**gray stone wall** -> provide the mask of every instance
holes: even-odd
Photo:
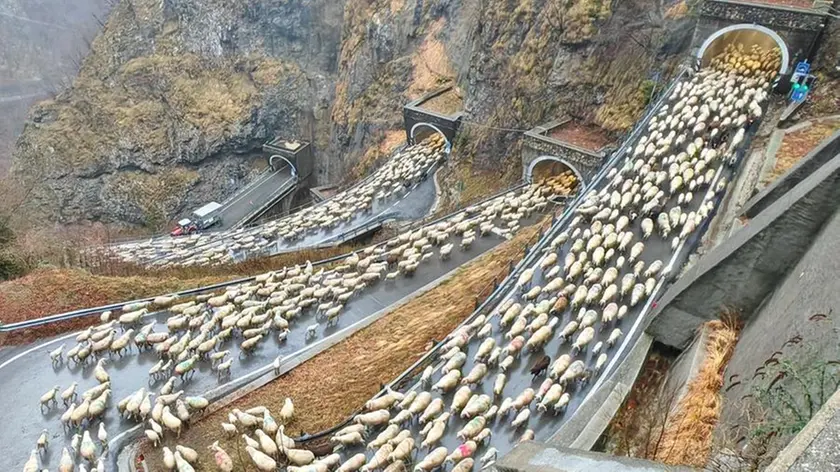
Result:
[[[840,131],[837,131],[811,151],[783,176],[752,197],[744,206],[743,214],[750,218],[754,217],[778,199],[782,197],[791,189],[814,172],[840,152]]]
[[[404,126],[406,133],[406,141],[410,143],[414,142],[411,135],[411,131],[414,126],[419,123],[425,123],[433,125],[439,129],[446,137],[450,143],[454,143],[454,140],[460,125],[463,114],[462,112],[458,112],[452,115],[446,115],[423,109],[422,104],[427,101],[450,90],[453,87],[447,87],[429,93],[405,105],[403,109],[404,122]],[[414,136],[418,142],[436,131],[428,127],[418,127]]]
[[[606,158],[603,152],[593,153],[563,142],[529,131],[524,134],[521,158],[523,170],[523,177],[528,177],[527,172],[532,162],[542,156],[554,156],[565,160],[579,172],[587,184],[597,173]]]
[[[824,21],[824,13],[817,11],[806,10],[777,6],[761,5],[721,0],[706,0],[699,5],[699,13],[701,17],[723,19],[728,21],[732,24],[745,23],[756,23],[775,30],[801,30],[813,32],[817,32],[822,29]]]
[[[301,142],[302,146],[294,151],[280,147],[274,146],[269,143],[263,145],[264,152],[271,154],[278,154],[288,159],[295,167],[298,173],[298,177],[302,182],[306,182],[313,172],[314,162],[315,159],[313,154],[312,147],[309,142]]]
[[[786,274],[774,288],[760,308],[751,316],[741,333],[739,341],[727,367],[725,377],[728,381],[723,390],[725,408],[722,413],[722,425],[742,425],[745,434],[749,428],[744,416],[746,403],[741,399],[754,389],[768,385],[775,377],[771,368],[766,375],[756,375],[775,351],[782,352],[775,358],[795,364],[808,361],[807,357],[813,354],[824,360],[838,359],[838,347],[837,328],[840,324],[834,321],[840,314],[840,285],[837,278],[840,273],[840,212],[836,212],[814,238],[804,238],[801,244],[810,244],[808,251]],[[796,335],[802,336],[802,342],[794,345],[787,342]],[[829,319],[814,316],[815,314],[827,314]]]

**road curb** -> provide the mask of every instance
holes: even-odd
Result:
[[[644,363],[653,340],[649,335],[643,332],[632,349],[618,366],[613,373],[589,399],[579,406],[557,431],[545,441],[549,444],[577,449],[590,450],[606,429],[631,389]]]

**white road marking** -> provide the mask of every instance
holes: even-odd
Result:
[[[664,274],[660,279],[651,295],[633,325],[631,329],[625,336],[624,340],[608,364],[581,404],[586,403],[594,394],[609,375],[610,371],[614,368],[616,364],[627,347],[633,341],[633,337],[640,326],[663,284],[667,275],[674,269],[674,264],[684,248],[688,237],[682,240],[673,254],[668,264],[663,271]],[[723,168],[725,164],[722,162],[718,169],[712,182],[709,186],[709,190],[713,190],[723,173]],[[720,205],[720,198],[715,206]],[[701,205],[706,203],[701,199]]]
[[[76,336],[79,332],[74,332],[67,335],[38,345],[27,350],[15,356],[1,364],[0,365],[0,370],[17,360],[33,352],[56,343],[63,340]]]
[[[307,351],[317,349],[320,345],[338,337],[339,338],[347,337],[362,328],[369,319],[379,314],[382,310],[380,310],[361,319],[341,330],[320,340],[316,343],[306,346],[290,354],[283,356],[283,359],[292,359]],[[273,368],[273,359],[271,363],[214,388],[204,393],[202,396],[211,396],[214,392],[222,390],[243,380]],[[112,438],[109,442],[109,450],[119,440],[131,433],[143,427],[145,423],[141,423],[120,433]],[[288,368],[282,375],[292,370]],[[395,302],[400,304],[400,301]]]
[[[23,352],[0,364],[0,370],[17,360],[29,354],[42,348],[76,336],[84,330],[78,330],[80,331],[75,331],[67,335],[38,345],[33,347],[28,350]],[[142,319],[148,319],[146,318],[157,316],[161,311],[148,313],[140,318]]]

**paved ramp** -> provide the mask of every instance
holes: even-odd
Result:
[[[225,202],[219,212],[222,222],[218,229],[230,229],[239,227],[252,221],[269,209],[281,199],[291,193],[296,188],[297,178],[291,174],[291,170],[287,165],[276,171],[268,171],[262,174],[253,182],[238,192]]]

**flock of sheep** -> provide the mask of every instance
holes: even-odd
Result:
[[[421,180],[430,168],[444,158],[445,141],[442,136],[435,134],[422,142],[399,151],[367,180],[347,190],[340,192],[328,200],[304,209],[289,216],[253,227],[209,233],[202,233],[176,238],[168,238],[129,243],[108,248],[109,252],[123,261],[158,267],[201,265],[214,265],[232,262],[236,253],[260,253],[277,241],[292,245],[307,235],[328,231],[348,222],[358,215],[372,210],[374,202],[388,201],[406,192],[408,187]]]
[[[63,390],[57,385],[41,398],[42,410],[57,407],[59,399],[65,408],[60,420],[66,432],[77,431],[70,446],[62,451],[59,472],[87,471],[87,465],[97,464],[91,471],[102,472],[100,456],[97,460],[97,447],[90,437],[94,425],[99,421],[98,437],[104,451],[108,435],[101,420],[110,405],[111,380],[106,368],[109,356],[121,356],[142,350],[152,350],[161,358],[149,371],[150,381],[156,384],[165,380],[157,392],[142,387],[117,403],[117,410],[121,416],[146,424],[146,438],[158,445],[168,431],[178,435],[191,416],[207,407],[208,401],[201,397],[183,397],[185,383],[195,372],[199,362],[208,362],[220,379],[229,377],[234,360],[226,344],[238,342],[240,356],[251,353],[272,335],[283,343],[298,319],[314,315],[317,322],[306,327],[305,338],[317,337],[321,324],[330,325],[338,323],[346,305],[369,285],[390,282],[400,276],[410,276],[437,252],[439,258],[447,260],[456,244],[467,251],[478,238],[493,235],[509,239],[530,215],[544,210],[552,197],[570,192],[568,176],[548,179],[540,183],[509,192],[463,210],[439,222],[405,232],[389,240],[352,254],[330,269],[316,269],[310,263],[260,275],[251,282],[228,287],[223,291],[182,299],[172,296],[161,296],[152,301],[125,305],[118,313],[104,312],[100,324],[82,331],[75,338],[76,344],[65,351],[65,344],[49,353],[55,367],[66,361],[92,368],[98,383],[78,396],[76,382]],[[179,471],[188,470],[196,455],[189,447],[178,446],[174,452],[164,449],[165,463],[177,466]],[[41,448],[47,448],[46,433],[24,468],[25,472],[37,471]],[[154,319],[144,324],[144,317],[161,310],[170,312],[162,332]],[[275,369],[279,369],[281,358],[276,358]]]
[[[492,464],[500,450],[493,446],[493,435],[512,433],[514,441],[532,439],[545,416],[548,424],[568,407],[585,382],[605,368],[612,348],[625,335],[618,325],[650,296],[661,278],[669,271],[668,262],[646,252],[646,244],[676,250],[709,216],[726,185],[722,175],[724,166],[733,163],[747,126],[759,116],[769,85],[765,79],[708,69],[677,85],[664,108],[649,123],[647,134],[629,151],[623,166],[610,170],[604,187],[587,195],[569,226],[553,239],[536,266],[524,270],[517,280],[514,292],[489,315],[480,315],[450,334],[436,363],[426,368],[415,385],[404,392],[389,390],[365,404],[367,410],[331,437],[335,452],[317,459],[312,452],[300,448],[280,431],[272,439],[265,427],[273,422],[234,414],[222,430],[228,435],[253,432],[259,440],[245,439],[250,457],[260,471],[269,472],[284,464],[289,472],[366,471],[431,471],[452,464],[452,472],[470,472],[479,460],[484,469]]]
[[[669,269],[668,261],[645,250],[649,245],[677,249],[709,218],[726,184],[722,168],[735,162],[749,125],[760,117],[777,57],[766,51],[729,48],[707,68],[678,84],[621,166],[608,172],[603,188],[587,193],[568,227],[552,239],[538,263],[522,272],[508,298],[487,315],[479,315],[449,335],[437,361],[425,369],[415,385],[405,392],[390,391],[366,403],[366,411],[331,437],[335,452],[320,459],[285,435],[283,425],[294,416],[294,404],[288,398],[276,418],[264,407],[232,412],[222,428],[226,435],[241,434],[249,459],[260,471],[271,472],[284,463],[290,472],[401,470],[430,471],[451,463],[454,472],[472,471],[478,459],[487,468],[505,446],[493,447],[493,436],[510,432],[515,440],[533,439],[541,418],[562,414],[585,383],[604,369],[613,347],[625,335],[618,325],[650,296]],[[456,245],[467,251],[477,238],[493,234],[509,239],[532,213],[543,211],[554,195],[568,194],[575,180],[564,174],[467,208],[440,222],[409,231],[353,254],[328,270],[304,264],[257,276],[253,281],[183,300],[171,295],[102,314],[101,324],[78,333],[75,345],[65,352],[63,345],[49,353],[53,363],[72,362],[92,367],[96,384],[79,394],[78,383],[51,389],[40,398],[41,410],[65,406],[60,419],[72,440],[62,451],[58,471],[103,472],[108,435],[102,420],[111,405],[111,377],[106,369],[108,356],[121,356],[134,350],[154,350],[161,358],[148,372],[155,382],[166,380],[157,392],[141,388],[117,402],[117,415],[144,424],[146,437],[157,447],[168,433],[179,437],[183,427],[209,405],[205,397],[184,397],[184,387],[200,362],[210,363],[219,377],[228,376],[233,362],[226,344],[237,342],[241,357],[272,336],[283,342],[298,319],[314,315],[316,323],[307,326],[304,337],[316,337],[321,324],[337,324],[348,303],[368,286],[411,275],[435,254],[445,260]],[[257,250],[273,239],[294,240],[305,233],[330,228],[405,188],[442,157],[442,140],[435,138],[404,150],[370,179],[327,203],[252,230],[121,247],[122,258],[143,263],[166,251],[168,260],[202,264],[225,261],[230,250]],[[163,449],[165,467],[190,472],[200,456],[195,450],[181,445]],[[41,452],[50,446],[46,429],[38,439],[23,472],[39,472]],[[218,471],[232,471],[232,457],[216,443],[211,448]],[[170,312],[162,332],[155,321],[143,324],[147,314],[166,309]],[[447,448],[448,432],[454,432],[458,443]],[[276,358],[274,368],[279,371],[283,358]]]

